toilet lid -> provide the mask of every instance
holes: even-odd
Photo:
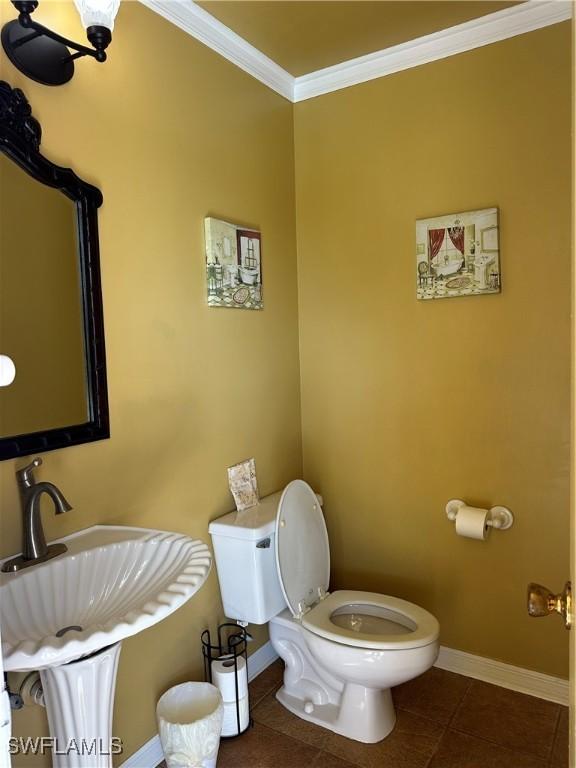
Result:
[[[330,572],[330,560],[328,536],[320,504],[315,494],[308,484],[301,480],[294,480],[286,486],[279,503],[276,521],[276,533],[275,544],[277,568],[280,582],[285,599],[294,617],[300,617],[327,592]]]

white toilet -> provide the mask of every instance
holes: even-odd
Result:
[[[225,614],[228,618],[259,624],[269,622],[271,644],[285,663],[284,684],[277,694],[278,700],[294,714],[349,738],[368,743],[379,742],[391,732],[396,721],[390,688],[420,675],[432,666],[438,655],[439,624],[434,616],[414,604],[394,597],[368,592],[345,590],[328,593],[330,570],[329,543],[321,506],[322,501],[303,480],[293,480],[283,491],[261,499],[258,505],[242,512],[233,512],[212,522],[210,526]]]

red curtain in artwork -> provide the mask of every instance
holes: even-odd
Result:
[[[439,252],[445,237],[445,229],[444,228],[440,229],[428,229],[429,249],[429,261],[431,261]]]
[[[448,228],[448,232],[451,240],[453,244],[462,255],[464,255],[464,227],[456,226],[457,227]]]

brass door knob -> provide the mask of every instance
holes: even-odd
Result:
[[[527,609],[530,616],[535,617],[541,617],[546,616],[552,613],[557,613],[563,616],[566,629],[570,629],[572,625],[572,606],[571,583],[567,582],[562,593],[555,595],[548,588],[538,584],[532,583],[528,585],[527,602]]]

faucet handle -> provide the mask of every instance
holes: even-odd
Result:
[[[42,465],[43,461],[40,457],[35,457],[29,465],[16,472],[16,476],[19,483],[25,487],[29,487],[35,483],[35,479],[33,473],[34,469]]]

